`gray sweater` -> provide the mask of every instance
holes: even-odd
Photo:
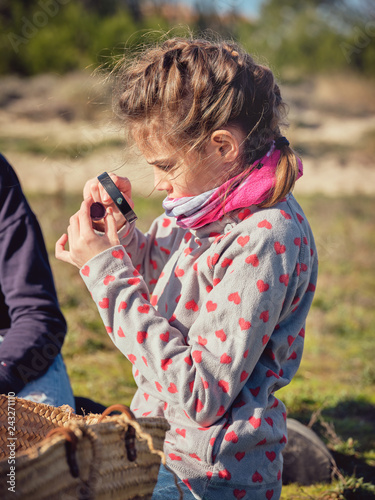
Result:
[[[282,450],[286,442],[286,408],[274,393],[291,381],[301,361],[305,332],[305,321],[313,299],[317,277],[317,255],[313,236],[303,211],[292,194],[273,208],[262,209],[251,207],[229,213],[219,221],[195,230],[182,229],[176,225],[175,220],[164,215],[157,218],[146,235],[129,225],[120,233],[122,245],[104,251],[83,266],[81,274],[96,303],[105,326],[114,343],[133,365],[133,372],[138,388],[131,406],[136,416],[164,416],[172,426],[165,439],[165,452],[168,464],[199,498],[207,486],[218,491],[219,499],[248,498],[277,498],[269,493],[281,490]]]

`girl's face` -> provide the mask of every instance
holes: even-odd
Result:
[[[226,180],[225,175],[228,165],[228,160],[226,156],[223,152],[223,147],[221,142],[211,141],[205,149],[205,154],[200,155],[194,151],[186,154],[182,151],[177,151],[173,146],[159,140],[154,136],[149,136],[146,141],[135,141],[146,160],[153,168],[155,189],[159,191],[166,191],[169,198],[176,198],[194,196],[205,192],[219,186]]]

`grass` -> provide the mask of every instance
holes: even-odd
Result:
[[[282,499],[318,499],[322,500],[375,498],[375,370],[374,366],[375,298],[375,218],[375,198],[369,197],[328,198],[316,195],[299,198],[314,231],[320,259],[320,274],[315,298],[307,323],[305,353],[299,372],[290,385],[277,393],[287,406],[289,416],[311,426],[327,444],[336,458],[340,473],[332,484],[319,484],[303,488],[297,485],[284,486]],[[79,208],[80,198],[62,193],[58,196],[31,196],[29,200],[41,223],[50,255],[61,306],[68,322],[69,330],[63,352],[75,394],[88,397],[107,405],[119,402],[129,404],[136,387],[132,378],[130,364],[114,347],[105,332],[95,306],[76,269],[54,259],[54,242],[66,228],[70,215]],[[147,200],[136,198],[135,203],[141,229],[146,230],[151,222],[160,212],[160,199],[153,197]]]

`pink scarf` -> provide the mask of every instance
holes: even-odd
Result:
[[[192,197],[172,198],[165,198],[163,205],[167,215],[176,217],[178,225],[183,228],[190,228],[195,229],[220,219],[224,214],[234,210],[260,204],[268,197],[275,184],[275,174],[281,151],[277,149],[273,145],[266,155],[252,164],[250,168],[229,180],[222,185],[207,192]],[[299,169],[298,179],[302,176],[303,172],[302,162],[298,159]]]

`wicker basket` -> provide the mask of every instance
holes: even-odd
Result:
[[[165,434],[169,426],[164,418],[140,418],[136,420],[128,408],[121,405],[113,405],[100,415],[90,414],[84,417],[74,414],[70,406],[54,407],[17,398],[10,398],[1,394],[0,401],[0,499],[49,500],[59,499],[64,500],[131,500],[150,499],[156,483],[160,462],[165,460],[162,450]],[[120,415],[108,416],[115,410],[122,411]],[[15,479],[15,486],[12,490],[12,479]]]

